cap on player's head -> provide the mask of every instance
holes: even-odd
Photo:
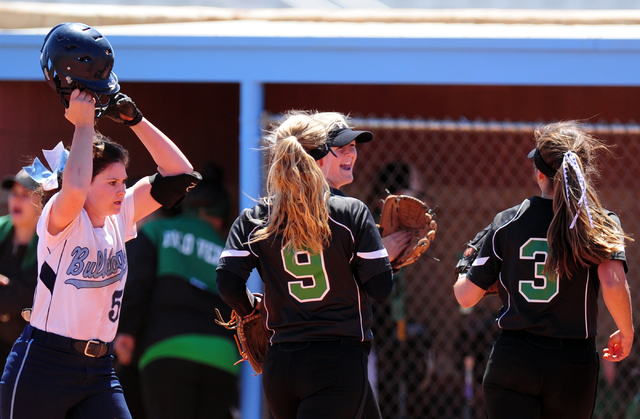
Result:
[[[537,147],[528,153],[527,157],[530,159],[533,158],[536,168],[550,179],[555,178],[556,170],[544,161]]]
[[[22,169],[15,175],[8,175],[2,178],[1,185],[4,190],[9,190],[17,183],[27,189],[34,191],[38,188],[38,184],[28,175],[24,169]]]
[[[328,134],[327,143],[332,147],[340,147],[345,146],[354,141],[357,143],[365,143],[371,141],[373,138],[373,134],[368,131],[360,131],[349,128],[346,124],[340,123],[336,123],[330,130]]]

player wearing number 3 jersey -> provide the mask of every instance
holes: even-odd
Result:
[[[625,275],[627,269],[624,247],[625,236],[616,215],[602,208],[591,182],[595,174],[596,152],[607,150],[603,143],[582,131],[577,124],[564,122],[542,127],[535,132],[536,147],[528,156],[534,160],[535,176],[542,193],[498,214],[491,225],[487,238],[467,275],[461,274],[454,287],[456,298],[465,307],[473,306],[496,281],[503,306],[497,321],[502,332],[495,343],[482,381],[488,419],[524,418],[567,419],[590,418],[594,406],[599,365],[599,359],[595,346],[598,312],[598,296],[601,289],[604,301],[619,330],[612,334],[603,355],[606,361],[620,361],[629,355],[633,339],[633,328],[629,291]]]
[[[218,266],[218,287],[221,297],[242,317],[254,310],[245,285],[251,271],[256,267],[264,283],[264,294],[260,310],[270,337],[270,344],[263,367],[264,391],[270,409],[276,419],[313,418],[360,418],[367,391],[367,361],[372,339],[370,297],[382,299],[389,295],[392,285],[391,267],[373,218],[366,206],[360,200],[331,195],[323,173],[330,163],[325,127],[305,114],[292,114],[276,129],[271,149],[271,163],[268,179],[268,197],[253,208],[244,210],[232,227]]]

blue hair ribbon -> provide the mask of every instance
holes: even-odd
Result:
[[[45,191],[49,191],[58,188],[58,174],[63,172],[69,153],[69,151],[65,149],[63,143],[59,142],[52,150],[43,150],[44,156],[52,171],[48,170],[37,157],[35,159],[32,165],[24,167],[23,168],[28,175],[36,182],[42,185],[42,186]]]

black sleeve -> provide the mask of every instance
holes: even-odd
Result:
[[[371,278],[366,282],[362,285],[365,291],[373,298],[380,301],[385,300],[391,293],[393,285],[393,273],[389,270],[376,275]]]
[[[239,315],[243,317],[249,314],[254,310],[249,295],[250,295],[244,280],[238,275],[226,269],[217,269],[217,282],[218,292],[224,302],[232,308]]]
[[[157,256],[156,248],[152,241],[143,232],[139,232],[136,238],[126,243],[126,247],[129,273],[125,287],[125,296],[122,303],[122,311],[118,331],[120,333],[126,333],[139,337],[143,327],[148,304],[151,298],[156,276]]]

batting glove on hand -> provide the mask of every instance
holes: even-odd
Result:
[[[104,112],[103,115],[119,123],[129,126],[133,126],[137,124],[142,120],[143,116],[132,99],[128,96],[122,93],[118,93],[112,97],[108,107]]]

